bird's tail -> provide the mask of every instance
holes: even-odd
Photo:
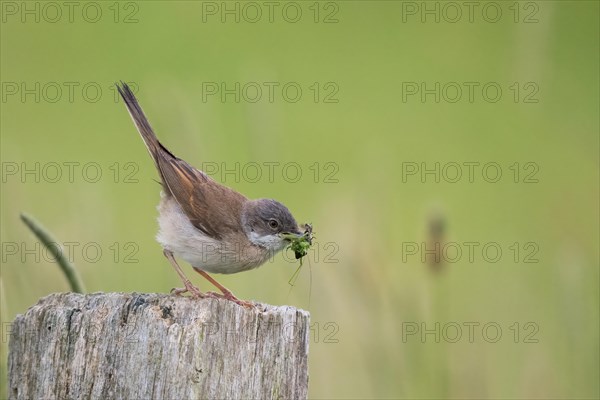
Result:
[[[159,141],[146,117],[135,96],[127,84],[121,81],[120,85],[117,83],[115,84],[119,93],[122,98],[135,125],[142,138],[158,169],[160,170],[158,163],[158,159],[161,155],[160,152],[165,152],[174,157]]]

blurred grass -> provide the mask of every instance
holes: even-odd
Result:
[[[199,167],[202,162],[299,162],[305,177],[295,185],[277,177],[273,183],[226,182],[249,197],[273,197],[285,203],[299,220],[313,222],[318,243],[336,242],[338,263],[324,263],[325,248],[312,266],[310,397],[317,398],[598,398],[599,203],[598,112],[598,2],[540,1],[539,24],[514,24],[507,18],[498,23],[401,23],[400,2],[340,2],[339,24],[314,24],[307,18],[298,23],[202,23],[201,2],[139,2],[138,24],[115,24],[108,18],[96,23],[4,23],[0,31],[2,82],[100,82],[105,93],[99,102],[22,102],[12,99],[1,103],[1,154],[3,163],[98,162],[106,177],[94,184],[77,177],[74,183],[22,182],[12,178],[2,183],[1,226],[2,243],[15,242],[33,248],[34,239],[19,222],[19,211],[32,212],[63,241],[97,242],[105,252],[99,263],[86,262],[78,252],[75,260],[89,291],[166,291],[179,283],[154,240],[158,194],[154,168],[122,104],[115,103],[108,85],[119,79],[137,82],[141,103],[160,138],[176,154]],[[424,242],[427,217],[432,209],[441,209],[448,223],[447,241],[500,242],[505,250],[512,243],[536,242],[540,247],[538,264],[513,263],[508,254],[499,263],[453,263],[434,278],[416,256],[402,262],[401,242]],[[502,102],[402,103],[402,81],[497,81],[506,89],[513,81],[538,83],[538,104]],[[9,322],[46,293],[69,290],[53,264],[12,257],[3,257],[0,281],[3,340]],[[340,88],[338,104],[267,102],[202,102],[202,82],[300,82],[304,90],[314,82],[336,82]],[[308,307],[308,271],[305,267],[289,298],[287,281],[295,269],[279,258],[257,270],[219,279],[240,297]],[[402,162],[466,162],[500,162],[507,177],[498,183],[421,183],[416,179],[402,182]],[[496,322],[505,330],[499,343],[461,341],[457,343],[402,341],[403,322],[447,323]],[[514,184],[508,177],[508,165],[530,161],[539,164],[538,184]],[[339,164],[338,184],[314,183],[308,167],[316,162]],[[539,343],[513,343],[509,325],[537,322]],[[137,163],[139,183],[112,183],[110,164]],[[124,263],[124,243],[139,245],[138,263]],[[2,342],[0,394],[6,393],[6,339]],[[328,321],[337,324],[336,343],[326,343]],[[116,263],[109,248],[115,242],[122,248]]]

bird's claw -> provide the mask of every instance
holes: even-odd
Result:
[[[173,294],[177,296],[181,296],[185,293],[190,293],[191,297],[197,299],[205,298],[206,296],[207,295],[201,293],[199,289],[194,286],[190,284],[185,284],[187,285],[183,288],[175,288],[171,289],[171,294]]]
[[[209,297],[221,299],[225,299],[233,302],[241,306],[248,308],[255,308],[255,305],[253,303],[239,299],[230,292],[224,292],[223,294],[214,292],[206,292],[205,295]]]

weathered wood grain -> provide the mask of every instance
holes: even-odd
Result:
[[[307,398],[308,368],[309,313],[290,307],[259,306],[258,310],[249,310],[225,300],[209,299],[198,300],[161,294],[98,293],[86,295],[64,293],[48,295],[14,321],[11,332],[8,366],[9,378],[9,399],[264,399],[272,398],[301,399]]]

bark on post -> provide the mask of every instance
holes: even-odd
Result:
[[[225,300],[207,299],[198,300],[161,294],[98,293],[86,295],[63,293],[48,295],[15,320],[11,330],[8,365],[9,381],[8,399],[200,399],[265,399],[269,398],[302,399],[307,398],[308,368],[309,313],[290,307],[259,306],[258,310],[249,310]]]

